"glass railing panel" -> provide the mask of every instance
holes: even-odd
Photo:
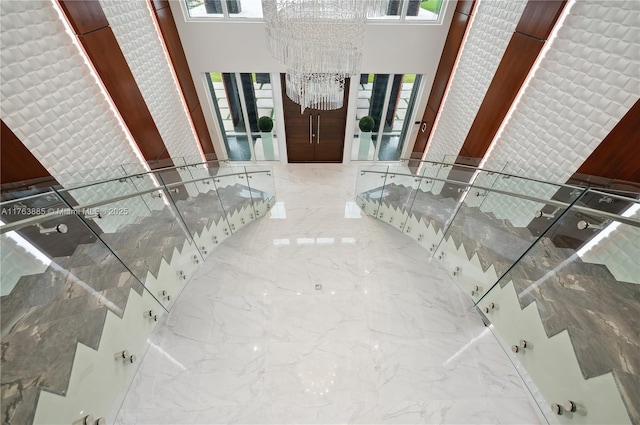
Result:
[[[495,179],[495,173],[490,173],[480,174],[477,167],[481,163],[482,158],[467,157],[458,155],[445,155],[439,174],[435,177],[462,182],[473,182],[479,178],[482,179],[482,186],[492,186]],[[490,169],[491,171],[500,172],[507,166],[507,162],[499,162],[495,161]],[[436,183],[433,191],[437,191],[442,185]]]
[[[215,186],[223,207],[228,224],[230,233],[234,233],[251,220],[251,215],[255,215],[253,208],[252,197],[251,192],[247,183],[247,176],[242,167],[220,167],[214,179]]]
[[[76,413],[87,408],[99,415],[108,413],[113,394],[122,389],[124,374],[114,370],[113,351],[108,365],[88,363],[79,367],[84,371],[79,384],[74,378],[78,371],[78,360],[83,349],[94,353],[104,345],[103,329],[109,319],[122,320],[126,314],[132,314],[131,305],[142,305],[160,315],[163,309],[152,294],[145,291],[143,286],[96,235],[100,231],[95,213],[88,210],[73,210],[54,192],[32,199],[2,204],[1,267],[1,330],[3,349],[0,377],[4,385],[9,383],[20,391],[2,391],[2,415],[8,423],[32,423],[36,412],[36,403],[41,403],[46,394],[53,393],[65,396],[65,402],[75,407],[56,414]],[[113,374],[108,380],[97,380],[91,371],[105,368]],[[82,405],[74,395],[83,392],[91,395],[93,404]],[[140,308],[134,315],[141,326],[154,326],[142,317],[144,309]],[[64,421],[52,423],[74,423],[78,417],[67,417]],[[124,342],[120,346],[134,351],[134,346]],[[45,415],[42,423],[51,423],[51,416]],[[141,349],[131,353],[140,355],[144,353]],[[30,223],[19,222],[30,218]]]
[[[0,184],[0,201],[3,202],[8,201],[26,196],[30,196],[51,191],[51,187],[59,187],[59,183],[52,176],[27,180],[23,181]]]
[[[430,186],[429,191],[437,196],[445,188],[445,184],[444,180],[447,180],[450,176],[451,172],[453,169],[453,164],[449,162],[444,162],[442,163],[430,164],[430,166],[437,170],[432,176],[435,179],[430,182]],[[427,164],[424,164],[422,169],[428,168]],[[460,179],[462,180],[457,181],[464,181],[464,179]],[[432,170],[427,172],[434,172]]]
[[[381,200],[381,204],[379,208],[378,216],[382,221],[386,222],[402,231],[404,231],[414,199],[420,183],[421,179],[411,174],[406,166],[389,166],[385,184],[385,193]]]
[[[264,217],[269,209],[276,203],[276,192],[275,181],[273,175],[272,167],[256,166],[245,166],[248,178],[248,184],[252,200],[256,218]]]
[[[457,200],[461,196],[456,185],[444,182],[438,176],[442,174],[442,167],[439,163],[437,166],[427,165],[422,171],[426,176],[420,177],[411,190],[405,190],[404,196],[408,203],[409,209],[405,226],[405,232],[415,238],[429,250],[434,253],[442,238],[443,234],[456,210]],[[407,233],[406,228],[412,228]]]
[[[367,215],[376,216],[380,205],[380,200],[385,194],[384,190],[387,174],[388,166],[378,166],[372,165],[368,166],[359,167],[357,176],[355,196],[356,202],[363,210]]]
[[[65,173],[57,176],[57,179],[63,187],[75,187],[92,183],[118,178],[124,177],[135,172],[139,172],[144,171],[141,164],[124,164],[128,167],[126,168],[122,165],[98,168],[89,170],[85,170],[69,173]]]
[[[167,189],[166,193],[172,206],[177,212],[177,217],[186,227],[191,237],[202,230],[202,226],[206,224],[206,219],[203,223],[199,216],[203,216],[206,214],[198,214],[197,211],[192,211],[185,205],[193,205],[194,199],[198,197],[200,191],[193,174],[191,167],[182,165],[171,168],[159,170],[154,170],[153,175],[163,187]]]
[[[502,204],[504,198],[498,193],[488,192],[480,207],[483,212],[491,213],[510,222],[514,227],[527,227],[531,221],[539,216],[541,211],[545,214],[545,218],[549,218],[547,214],[557,217],[556,207],[547,206],[544,201],[553,200],[569,203],[575,200],[584,189],[581,188],[515,176],[504,173],[499,173],[490,188],[497,192],[501,191],[510,193],[519,194],[542,200],[536,207],[535,201],[521,200],[516,197],[512,198],[510,203],[506,205]],[[477,182],[474,186],[484,195],[483,189],[487,187]],[[478,176],[481,178],[489,172],[483,172]],[[542,226],[544,231],[546,227]]]
[[[515,345],[513,359],[531,381],[532,392],[542,395],[538,398],[541,409],[550,420],[566,423],[639,423],[640,377],[638,373],[640,362],[640,265],[640,204],[636,199],[617,197],[602,192],[588,191],[573,204],[542,236],[479,303],[500,339],[506,344]],[[564,405],[567,399],[577,404],[577,412],[573,412]],[[561,416],[551,410],[551,403],[561,404]]]
[[[60,191],[61,196],[70,202],[77,202],[78,198],[90,192],[94,194],[92,202],[80,202],[81,207],[102,212],[96,224],[101,230],[100,237],[114,252],[143,284],[154,294],[162,294],[162,301],[165,306],[170,306],[181,289],[185,280],[193,273],[202,259],[185,224],[174,206],[171,196],[183,198],[189,195],[180,183],[164,188],[155,174],[143,174],[113,182],[106,182],[79,189],[69,189]],[[119,198],[115,197],[111,189],[114,184],[121,184],[117,191]],[[125,185],[128,193],[123,194]]]
[[[470,191],[466,200],[466,205],[471,206],[480,207],[486,199],[486,195],[488,194],[488,190],[494,188],[500,177],[499,173],[492,171],[486,171],[488,172],[476,173],[472,180],[474,185],[480,187],[488,189],[474,189]]]
[[[460,186],[457,190],[462,192],[463,196],[459,200],[456,213],[446,231],[442,244],[438,248],[438,255],[444,268],[453,275],[457,284],[475,300],[479,299],[497,279],[503,275],[571,203],[577,199],[582,191],[569,192],[562,195],[562,201],[535,197],[542,190],[541,184],[512,176],[502,176],[497,179],[489,172],[479,172],[476,182],[494,183],[489,187],[476,184],[468,188]],[[562,186],[547,184],[549,194],[558,193]],[[487,199],[483,202],[478,202],[483,198]]]
[[[225,214],[219,197],[215,188],[214,177],[210,175],[210,170],[202,164],[197,166],[191,166],[183,170],[170,170],[158,171],[154,173],[166,186],[172,203],[178,214],[179,219],[183,222],[201,255],[206,258],[222,239],[218,227],[226,227],[225,220]],[[175,181],[178,177],[182,181]]]

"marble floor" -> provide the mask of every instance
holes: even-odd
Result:
[[[116,419],[118,424],[311,423],[437,423],[458,424],[483,423],[524,424],[540,422],[511,363],[464,295],[416,242],[386,224],[362,214],[353,202],[357,165],[278,165],[274,166],[278,201],[268,217],[250,224],[219,246],[189,283],[169,314],[159,325]]]

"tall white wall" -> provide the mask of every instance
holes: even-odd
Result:
[[[150,10],[145,0],[100,0],[102,7],[149,110],[171,157],[192,156],[199,155],[198,142],[191,128],[187,113],[183,106],[179,89],[174,79],[159,35]]]
[[[485,0],[480,2],[476,9],[466,42],[463,47],[458,64],[450,84],[450,88],[439,115],[439,119],[428,146],[427,160],[441,161],[445,155],[457,155],[464,142],[478,111],[526,4],[526,0]]]

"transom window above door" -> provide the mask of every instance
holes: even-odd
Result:
[[[212,20],[263,20],[262,0],[184,0],[188,17],[197,20],[203,19]],[[444,9],[443,4],[446,0],[388,0],[385,16],[368,19],[372,22],[411,22],[440,23],[440,11]]]

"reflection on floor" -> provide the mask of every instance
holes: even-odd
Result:
[[[160,324],[117,418],[117,424],[322,423],[539,423],[516,373],[501,348],[446,273],[426,259],[425,249],[393,228],[361,213],[353,201],[357,167],[338,165],[276,165],[275,174],[279,201],[270,216],[246,227],[217,248],[183,292],[165,322]]]
[[[366,140],[362,136],[353,139],[351,154],[352,160],[365,161],[370,161],[374,158],[376,146],[376,140]],[[383,136],[382,142],[378,156],[378,160],[383,161],[395,161],[401,156],[401,147],[399,144],[399,137],[393,136]]]
[[[233,136],[227,135],[227,150],[230,161],[251,161],[251,153],[248,139],[246,135],[239,135]]]
[[[231,161],[251,161],[251,153],[248,140],[246,136],[228,136],[227,141],[227,152]],[[279,156],[277,141],[274,137],[271,141],[263,141],[263,138],[259,135],[254,135],[254,148],[256,159],[260,161],[264,160],[269,161],[276,160]]]

